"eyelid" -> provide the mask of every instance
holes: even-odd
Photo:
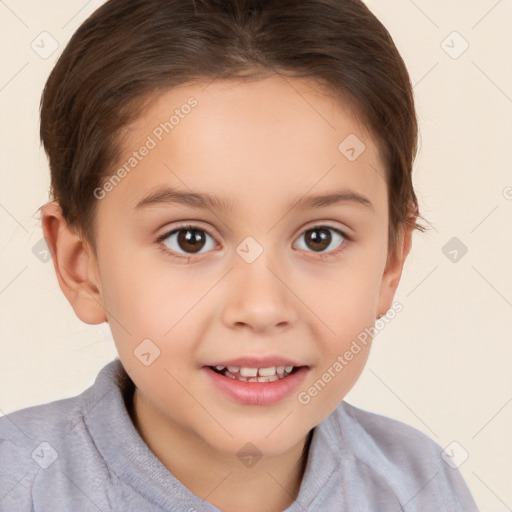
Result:
[[[294,240],[296,240],[307,231],[314,229],[326,228],[327,229],[336,231],[343,236],[344,240],[343,245],[345,245],[349,242],[355,241],[354,240],[353,230],[344,224],[339,226],[335,221],[330,221],[326,220],[324,221],[320,220],[312,223],[301,228],[298,235],[297,234]],[[330,252],[320,253],[317,254],[323,254],[325,255],[332,254],[336,251],[334,250]],[[315,253],[311,251],[313,254]]]
[[[178,225],[168,229],[162,234],[157,237],[156,241],[161,249],[168,255],[176,259],[184,259],[188,261],[194,257],[195,259],[204,255],[212,250],[204,252],[206,253],[186,254],[178,253],[164,246],[163,241],[178,231],[189,229],[195,229],[200,231],[204,231],[207,235],[211,237],[217,247],[218,245],[215,236],[206,228],[202,226],[201,221],[190,221]],[[332,225],[332,221],[317,221],[301,228],[300,233],[293,239],[296,240],[310,230],[323,228],[329,230],[337,231],[344,239],[338,248],[325,252],[304,251],[309,258],[316,254],[316,257],[327,258],[336,256],[343,251],[348,243],[352,241],[352,236],[347,233],[347,229]]]
[[[310,227],[303,228],[296,240],[300,239],[307,231],[318,229],[323,229],[336,232],[343,239],[338,247],[325,252],[318,252],[305,250],[301,250],[307,258],[316,260],[321,259],[326,259],[338,257],[352,241],[351,236],[347,235],[345,231],[328,223],[319,222],[319,223],[314,224]]]
[[[184,229],[198,229],[206,233],[215,240],[215,237],[209,229],[202,226],[200,221],[190,221],[167,229],[165,232],[158,236],[156,240],[160,242],[164,240],[177,231]],[[309,230],[322,227],[335,230],[342,234],[347,239],[351,239],[352,237],[350,228],[344,227],[338,227],[331,224],[327,221],[314,222],[309,225],[303,226],[298,233],[295,238],[297,238]]]
[[[190,221],[182,224],[179,224],[170,228],[166,229],[162,234],[157,237],[157,241],[162,241],[169,237],[172,234],[177,231],[188,229],[194,229],[206,232],[211,238],[215,239],[215,237],[210,230],[202,225],[200,221]]]
[[[210,230],[203,227],[199,221],[190,222],[181,224],[168,229],[162,234],[157,237],[156,242],[159,249],[167,256],[171,258],[175,261],[184,261],[187,263],[191,260],[197,261],[200,258],[209,252],[211,252],[211,250],[204,253],[188,254],[187,253],[183,254],[172,250],[163,243],[164,241],[177,232],[188,229],[196,230],[205,232],[213,240],[216,247],[218,246],[216,239],[210,232]]]

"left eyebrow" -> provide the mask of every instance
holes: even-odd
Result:
[[[207,193],[189,192],[170,187],[165,187],[153,191],[148,195],[139,201],[135,208],[136,210],[151,206],[176,203],[185,205],[196,209],[223,210],[236,211],[235,204],[230,200]],[[374,208],[370,200],[361,194],[348,190],[341,190],[328,193],[315,195],[303,196],[288,203],[287,207],[287,211],[297,208],[302,210],[311,209],[317,209],[339,203],[353,203],[374,210]]]
[[[343,190],[325,194],[305,196],[293,201],[288,204],[288,209],[290,210],[295,208],[300,209],[313,209],[325,207],[339,203],[353,203],[361,205],[370,209],[374,210],[373,205],[369,199],[362,195],[353,191],[347,190]]]

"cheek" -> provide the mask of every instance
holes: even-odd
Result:
[[[134,244],[123,244],[119,243],[111,246],[105,245],[104,251],[108,251],[108,256],[103,258],[101,268],[102,296],[106,311],[125,325],[127,331],[147,336],[156,334],[161,335],[163,329],[169,329],[174,319],[183,305],[185,295],[190,289],[185,280],[178,272],[169,273],[169,267],[160,261],[164,256],[155,256],[157,250],[152,248],[142,249]]]
[[[306,304],[311,305],[311,309],[317,316],[320,324],[324,326],[323,333],[332,333],[334,345],[341,349],[340,344],[365,327],[372,324],[375,320],[380,286],[384,264],[378,259],[365,257],[361,254],[357,254],[335,265],[322,269],[321,273],[311,274],[305,280],[303,274],[300,294],[306,298]]]
[[[376,251],[373,258],[360,255],[352,260],[346,260],[344,265],[340,265],[339,270],[321,278],[318,276],[308,284],[311,291],[308,298],[308,302],[318,318],[313,336],[317,345],[319,357],[318,364],[311,378],[303,389],[304,404],[309,401],[317,405],[310,410],[320,418],[331,411],[344,397],[356,382],[366,363],[371,346],[373,329],[375,323],[380,283],[384,264],[381,258],[375,257]],[[318,401],[315,397],[322,395]]]
[[[192,273],[176,270],[170,271],[169,265],[145,251],[133,252],[131,257],[125,257],[130,252],[120,251],[113,251],[108,264],[103,268],[104,303],[112,333],[120,357],[126,367],[133,367],[138,377],[144,378],[145,373],[139,374],[145,362],[151,361],[151,369],[158,372],[165,377],[165,369],[177,374],[186,375],[187,369],[187,361],[191,361],[195,349],[200,340],[201,318],[205,315],[204,304],[200,300],[212,285]]]

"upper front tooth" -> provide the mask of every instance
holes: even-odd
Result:
[[[232,373],[237,373],[239,371],[239,367],[235,366],[227,366],[228,370]]]
[[[258,373],[258,368],[253,368],[241,367],[240,370],[240,374],[244,377],[256,377]]]
[[[276,367],[274,366],[275,367],[260,368],[259,371],[259,375],[263,377],[265,377],[272,376],[276,374]]]

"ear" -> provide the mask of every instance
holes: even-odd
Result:
[[[384,315],[391,307],[394,296],[402,275],[403,267],[406,259],[410,251],[412,243],[412,228],[407,227],[401,230],[397,244],[396,250],[394,254],[388,256],[388,258],[381,282],[377,311],[379,318]]]
[[[60,206],[54,203],[48,203],[42,206],[42,225],[44,237],[51,253],[56,274],[60,288],[70,303],[78,317],[84,322],[90,324],[99,324],[107,321],[101,298],[99,274],[96,258],[93,252],[69,226],[62,214]]]

